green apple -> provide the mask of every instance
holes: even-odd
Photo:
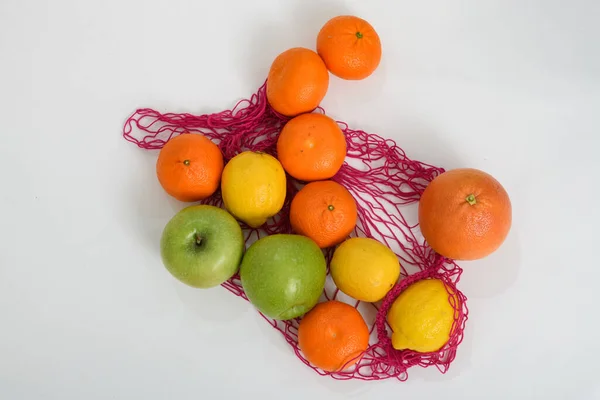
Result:
[[[323,291],[326,278],[326,261],[322,251],[316,243],[308,237],[292,234],[276,234],[260,238],[248,248],[240,266],[240,277],[243,288],[250,302],[261,312],[266,316],[279,320],[287,320],[301,316],[313,308],[317,303]]]
[[[163,231],[160,244],[162,261],[168,271],[181,282],[196,288],[208,288],[220,285],[234,275],[238,270],[244,251],[245,243],[241,227],[232,215],[220,208],[209,205],[194,205],[185,208],[180,211],[168,222]]]

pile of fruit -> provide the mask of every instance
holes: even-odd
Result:
[[[443,373],[453,359],[466,321],[466,297],[455,287],[462,271],[453,261],[482,259],[500,247],[511,227],[511,204],[506,192],[497,180],[483,171],[465,168],[448,171],[411,160],[391,141],[360,131],[355,131],[325,115],[319,104],[327,93],[330,73],[345,80],[365,79],[377,69],[381,58],[381,41],[371,24],[355,16],[338,16],[328,21],[317,35],[317,51],[295,47],[280,54],[272,63],[265,86],[240,108],[212,115],[161,114],[149,109],[138,110],[127,120],[123,136],[143,148],[160,149],[156,165],[157,180],[167,194],[181,201],[199,203],[182,208],[165,226],[160,243],[163,264],[173,277],[190,286],[205,289],[221,285],[248,300],[275,327],[280,329],[299,357],[318,372],[338,378],[380,379],[390,377],[406,380],[406,370],[413,365],[436,365]],[[399,208],[418,201],[418,227],[407,222]],[[132,136],[132,125],[150,134],[140,141]],[[360,304],[371,304],[376,315],[370,317]]]

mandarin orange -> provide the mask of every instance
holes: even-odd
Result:
[[[352,366],[358,362],[363,352],[367,350],[369,343],[369,329],[363,318],[357,309],[345,303],[336,300],[332,300],[318,304],[301,319],[298,330],[298,346],[308,361],[315,366],[326,371],[342,371]]]
[[[359,17],[347,15],[333,17],[321,29],[317,37],[317,51],[325,63],[329,71],[340,78],[348,80],[360,80],[369,76],[376,70],[380,63],[382,52],[381,42],[377,33],[370,23]]]
[[[316,52],[306,48],[297,47],[286,50],[276,57],[271,66],[268,74],[266,90],[268,102],[275,111],[286,116],[292,116],[311,111],[317,108],[327,92],[329,83],[329,74],[323,61]]]
[[[342,131],[335,121],[326,115],[315,113],[306,113],[298,116],[288,121],[281,131],[277,144],[278,159],[282,164],[287,173],[298,180],[309,181],[328,179],[334,176],[340,169],[345,159],[347,150],[345,137]]]
[[[156,165],[156,171],[159,182],[167,193],[180,201],[191,202],[202,200],[210,196],[218,189],[224,165],[223,156],[217,145],[203,135],[197,134],[183,134],[169,140],[160,151]]]
[[[330,180],[312,182],[303,187],[293,198],[290,209],[290,222],[294,231],[310,238],[321,248],[326,248],[340,243],[347,238],[356,226],[357,216],[357,206],[355,200],[349,191],[342,185]]]

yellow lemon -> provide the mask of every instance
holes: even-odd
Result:
[[[455,311],[449,300],[450,295],[442,281],[438,279],[424,279],[411,284],[399,295],[390,308],[387,315],[387,320],[392,330],[392,346],[398,350],[410,349],[419,352],[433,352],[438,350],[447,343],[454,319]]]
[[[400,265],[397,257],[388,247],[376,240],[369,238],[350,238],[339,245],[335,251],[330,264],[331,275],[336,285],[343,293],[356,299],[367,302],[375,302],[381,300],[396,283],[400,275]]]
[[[283,206],[286,195],[286,176],[283,168],[279,161],[274,157],[265,153],[249,151],[245,151],[232,158],[224,168],[221,181],[221,190],[225,208],[238,219],[255,228],[259,227],[265,223],[268,218],[278,213]]]

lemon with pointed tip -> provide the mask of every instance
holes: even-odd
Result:
[[[424,279],[411,284],[394,301],[387,314],[387,320],[392,330],[392,346],[397,350],[403,350],[408,349],[419,352],[424,353],[437,351],[445,345],[449,339],[454,319],[457,313],[450,301],[451,296],[454,296],[454,304],[458,304],[456,294],[444,285],[440,279]]]
[[[221,191],[225,208],[239,220],[244,222],[252,228],[257,228],[264,224],[266,220],[279,212],[283,206],[286,195],[286,175],[280,162],[274,157],[266,153],[250,151],[244,151],[231,159],[225,166],[221,180]]]

